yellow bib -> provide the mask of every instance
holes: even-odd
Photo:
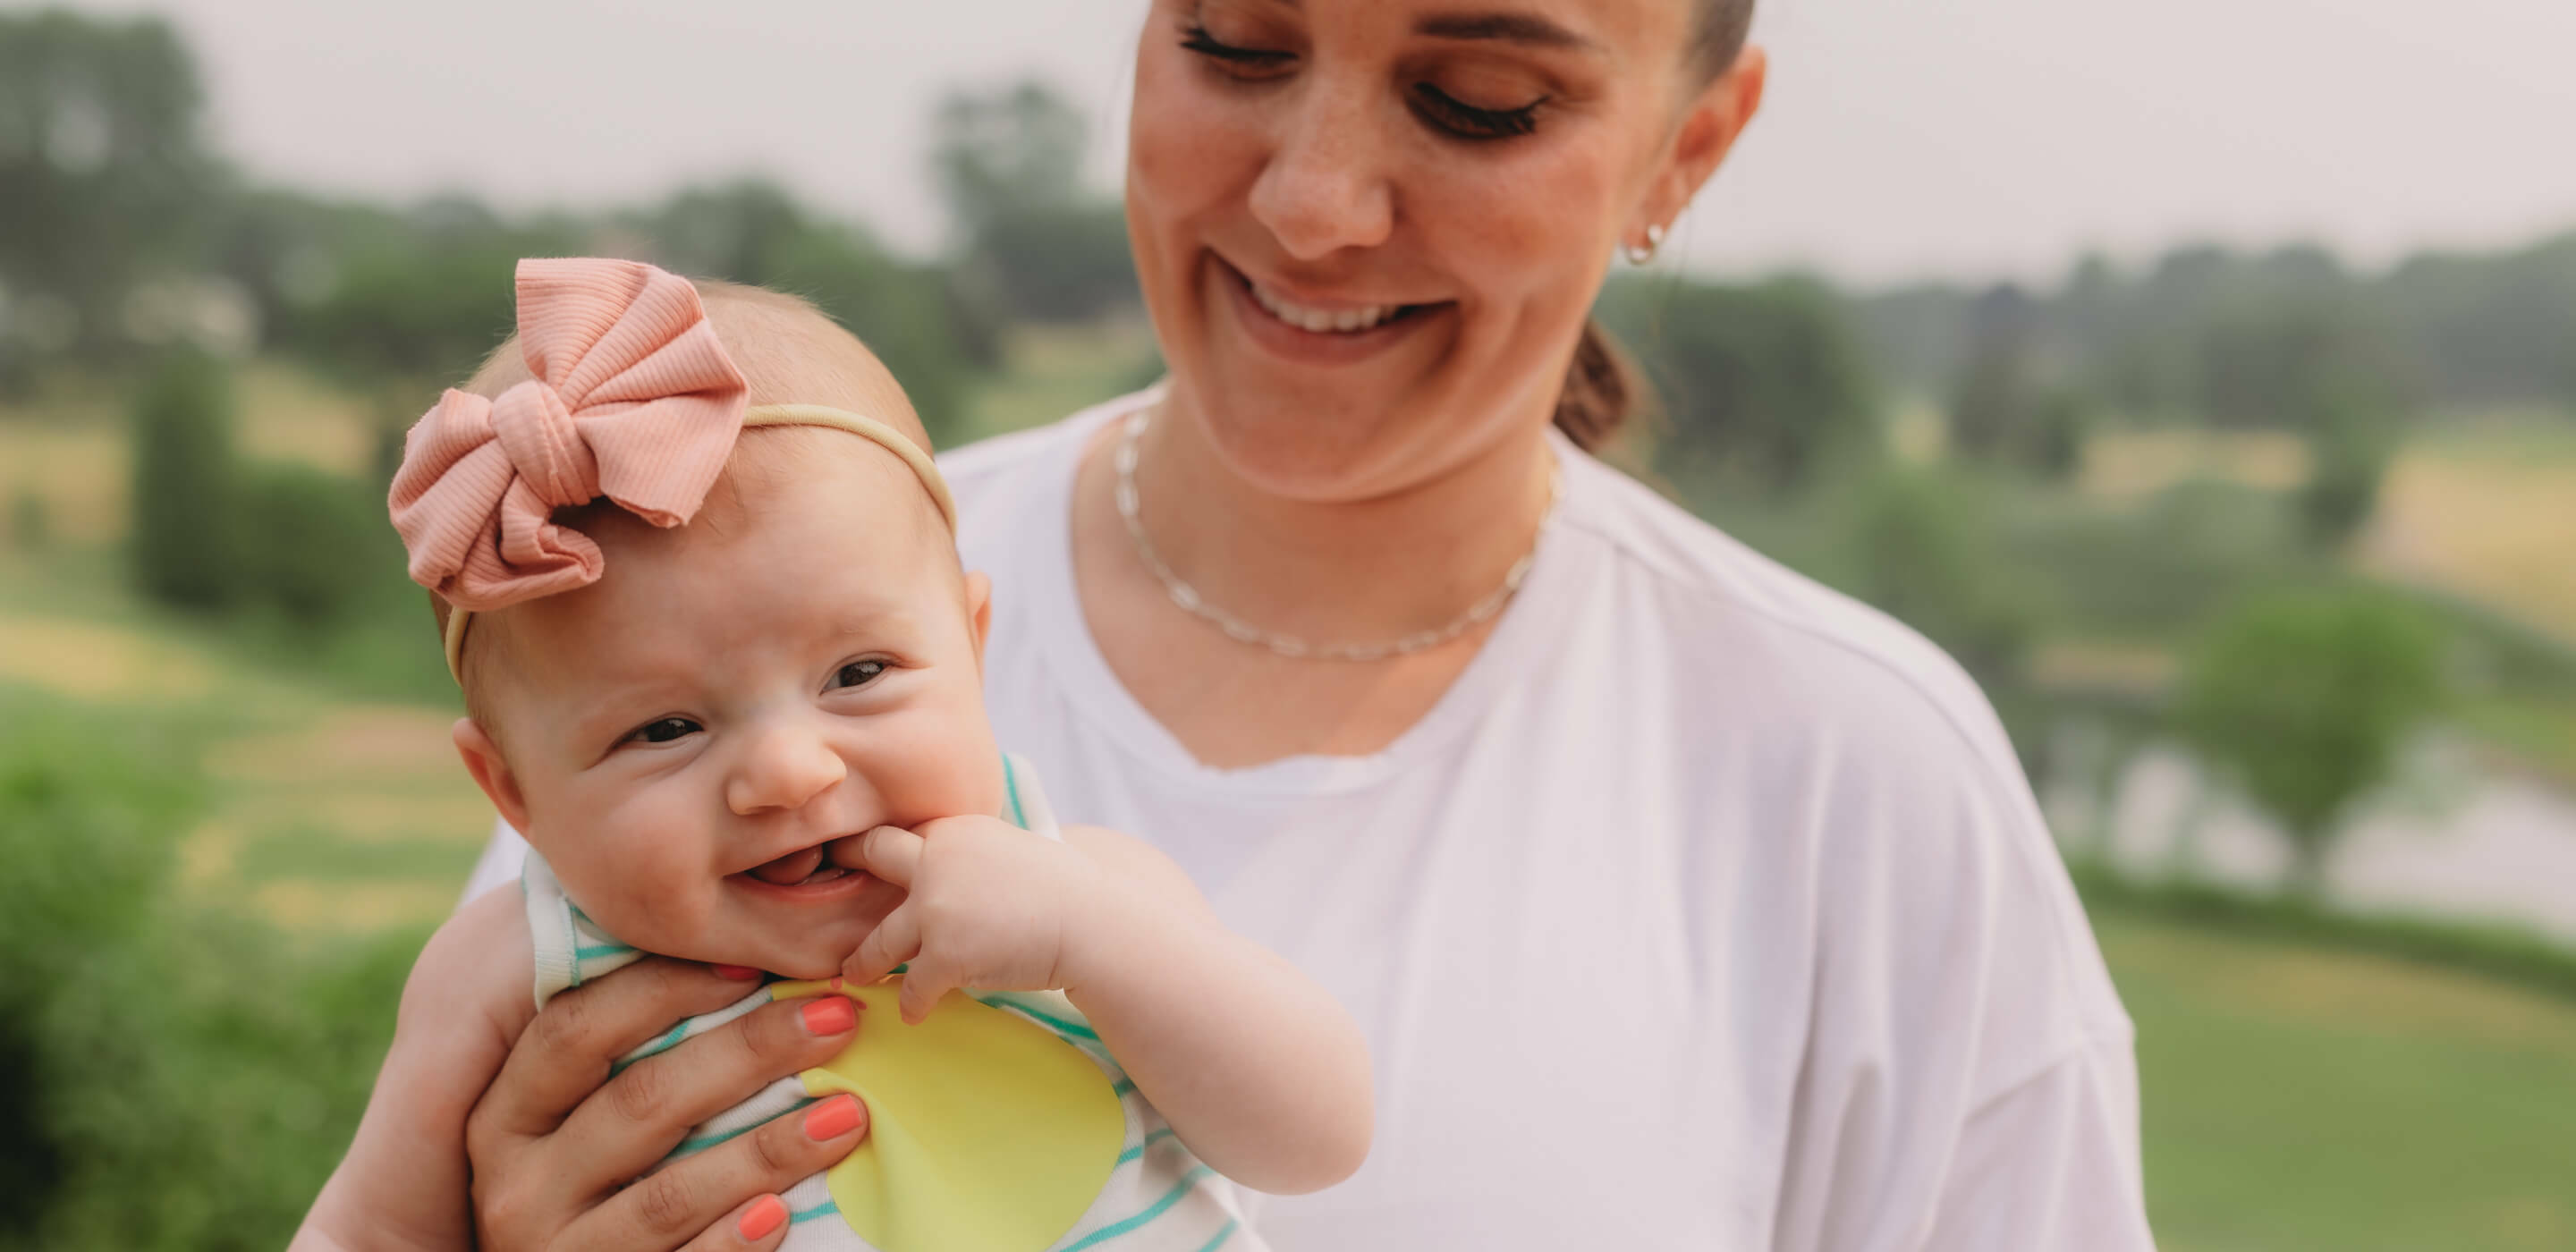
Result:
[[[863,1143],[826,1177],[840,1215],[863,1239],[886,1252],[1041,1252],[1061,1238],[1092,1204],[1118,1163],[1126,1137],[1126,1111],[1102,1068],[1072,1042],[1025,1018],[952,991],[919,1026],[901,1021],[898,977],[872,986],[842,988],[865,1009],[862,1028],[840,1055],[799,1075],[809,1096],[849,1091],[865,1103],[872,1127]],[[781,982],[769,988],[775,1001],[831,990],[824,982]]]

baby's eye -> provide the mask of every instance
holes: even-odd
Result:
[[[660,719],[647,723],[633,731],[626,737],[627,741],[656,744],[669,743],[698,732],[704,729],[696,722],[687,718],[674,716]]]
[[[872,681],[888,669],[887,663],[877,660],[863,660],[845,664],[836,672],[831,686],[835,688],[858,687]]]

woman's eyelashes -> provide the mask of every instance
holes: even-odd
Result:
[[[1492,108],[1469,104],[1428,81],[1412,84],[1410,105],[1414,113],[1433,128],[1449,136],[1472,141],[1503,139],[1530,134],[1536,128],[1539,111],[1550,99],[1543,95],[1521,106]],[[1225,43],[1214,37],[1205,26],[1194,22],[1185,28],[1181,47],[1214,63],[1219,71],[1241,82],[1263,82],[1284,74],[1298,58],[1296,53]]]
[[[1491,109],[1468,104],[1426,82],[1415,85],[1415,106],[1417,111],[1436,126],[1462,138],[1477,140],[1506,138],[1529,134],[1535,129],[1537,113],[1549,98],[1542,96],[1525,105],[1502,109]]]
[[[1280,68],[1295,60],[1295,54],[1279,50],[1261,49],[1224,43],[1212,36],[1205,26],[1192,21],[1185,29],[1181,47],[1217,63],[1240,76],[1255,76],[1258,71]]]

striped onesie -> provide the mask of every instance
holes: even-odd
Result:
[[[780,1192],[792,1215],[787,1252],[1075,1252],[1085,1249],[1258,1252],[1262,1244],[1239,1222],[1232,1187],[1192,1155],[1141,1096],[1072,1003],[1058,992],[970,992],[949,996],[918,1027],[902,1024],[893,981],[843,991],[868,1009],[867,1026],[833,1062],[777,1082],[692,1130],[664,1162],[707,1149],[841,1090],[855,1093],[870,1109],[871,1133],[845,1162]],[[521,879],[536,955],[536,1003],[643,956],[605,933],[564,893],[545,861],[531,850]],[[771,1002],[823,989],[815,983],[774,982],[723,1010],[687,1019],[617,1062],[620,1069]],[[1007,819],[1038,837],[1062,838],[1027,762],[1006,755]]]

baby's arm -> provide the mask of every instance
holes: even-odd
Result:
[[[1065,838],[1138,890],[1136,899],[1101,909],[1091,942],[1069,945],[1065,991],[1101,1034],[1104,1043],[1192,1152],[1226,1176],[1257,1190],[1288,1194],[1315,1190],[1340,1181],[1357,1169],[1369,1148],[1373,1117],[1369,1058],[1358,1026],[1328,993],[1281,957],[1221,925],[1188,877],[1163,854],[1128,836],[1100,828],[1071,827]]]
[[[474,1244],[465,1131],[467,1117],[535,1011],[530,991],[530,942],[516,886],[504,885],[477,898],[444,923],[422,951],[405,985],[394,1038],[352,1146],[323,1189],[290,1246],[290,1252],[356,1252],[363,1249],[468,1249]]]
[[[917,833],[885,826],[834,845],[836,863],[859,865],[908,890],[908,897],[861,945],[843,972],[866,982],[909,960],[901,1001],[906,1020],[918,1020],[948,988],[1062,988],[1097,1030],[1106,1046],[1193,1153],[1231,1179],[1258,1190],[1289,1194],[1326,1187],[1355,1171],[1366,1152],[1373,1122],[1368,1061],[1357,1027],[1327,993],[1280,958],[1224,928],[1177,865],[1137,840],[1098,828],[1068,828],[1063,844],[1042,841],[995,819],[968,817],[929,822]]]

